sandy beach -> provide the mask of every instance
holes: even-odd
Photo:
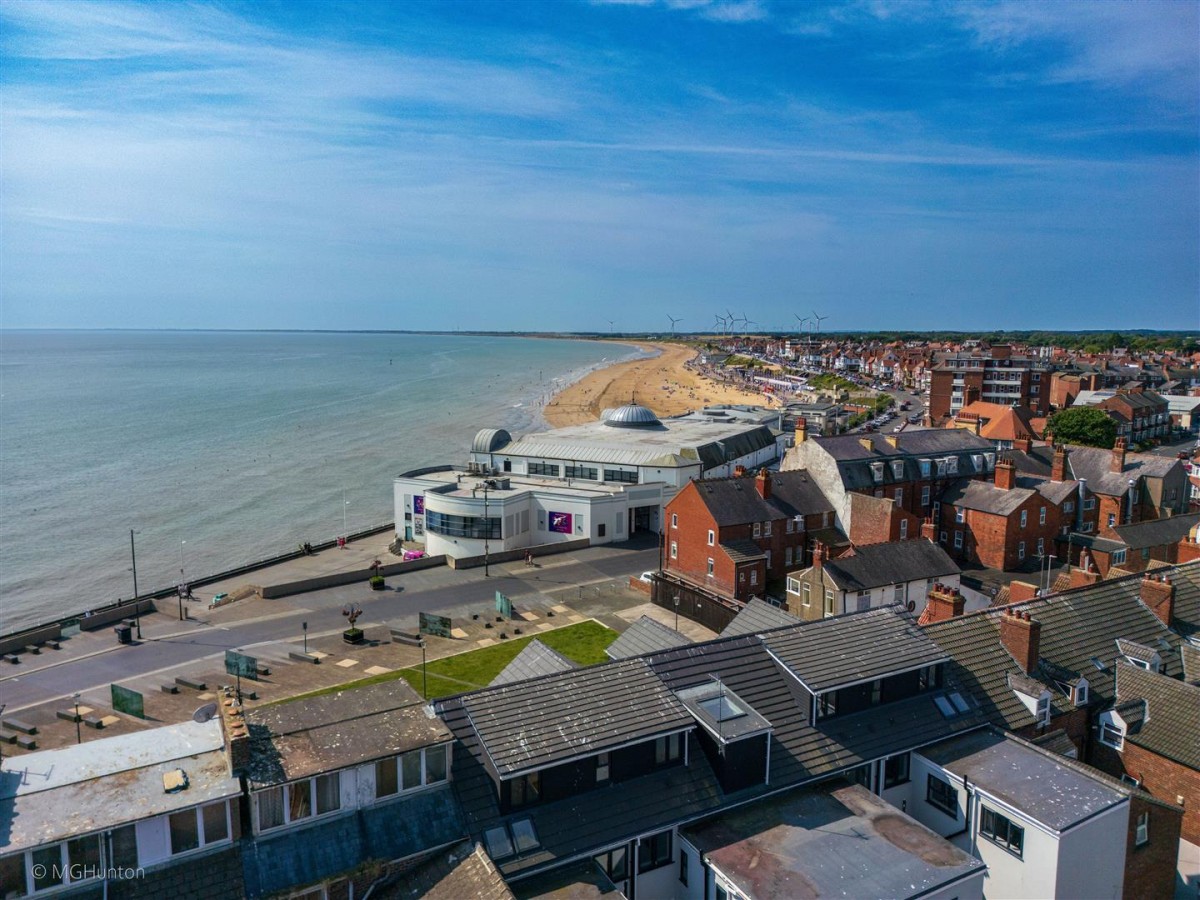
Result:
[[[637,347],[660,352],[655,357],[614,364],[594,372],[555,395],[543,410],[544,419],[554,428],[596,421],[603,409],[625,405],[632,401],[649,408],[661,417],[680,414],[704,406],[716,404],[744,404],[767,405],[767,396],[751,392],[705,377],[695,362],[699,351],[679,344],[638,342]]]

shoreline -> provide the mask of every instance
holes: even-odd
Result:
[[[684,344],[665,342],[628,342],[649,355],[630,360],[620,361],[588,373],[556,393],[542,409],[542,417],[553,429],[596,421],[604,409],[618,407],[634,402],[649,408],[661,418],[679,415],[707,406],[726,404],[770,405],[767,395],[745,390],[716,380],[696,362],[699,351]]]

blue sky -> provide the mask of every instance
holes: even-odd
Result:
[[[7,327],[362,328],[563,330],[667,330],[670,312],[685,330],[711,327],[714,313],[730,308],[767,328],[790,328],[814,308],[828,315],[824,329],[1200,328],[1200,3],[787,3],[770,0],[661,0],[657,2],[118,4],[6,1],[0,7],[3,106],[0,112],[0,325]]]

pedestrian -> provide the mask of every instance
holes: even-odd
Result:
[[[531,550],[527,550],[525,556],[525,565],[528,567],[533,565],[533,555]]]

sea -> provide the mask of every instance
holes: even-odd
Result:
[[[545,428],[540,409],[553,393],[594,369],[644,354],[635,347],[610,342],[486,336],[384,333],[141,331],[0,331],[0,634],[81,612],[133,596],[133,554],[140,593],[190,580],[394,520],[392,477],[431,464],[464,464],[472,436],[483,427],[504,427],[515,435]]]

